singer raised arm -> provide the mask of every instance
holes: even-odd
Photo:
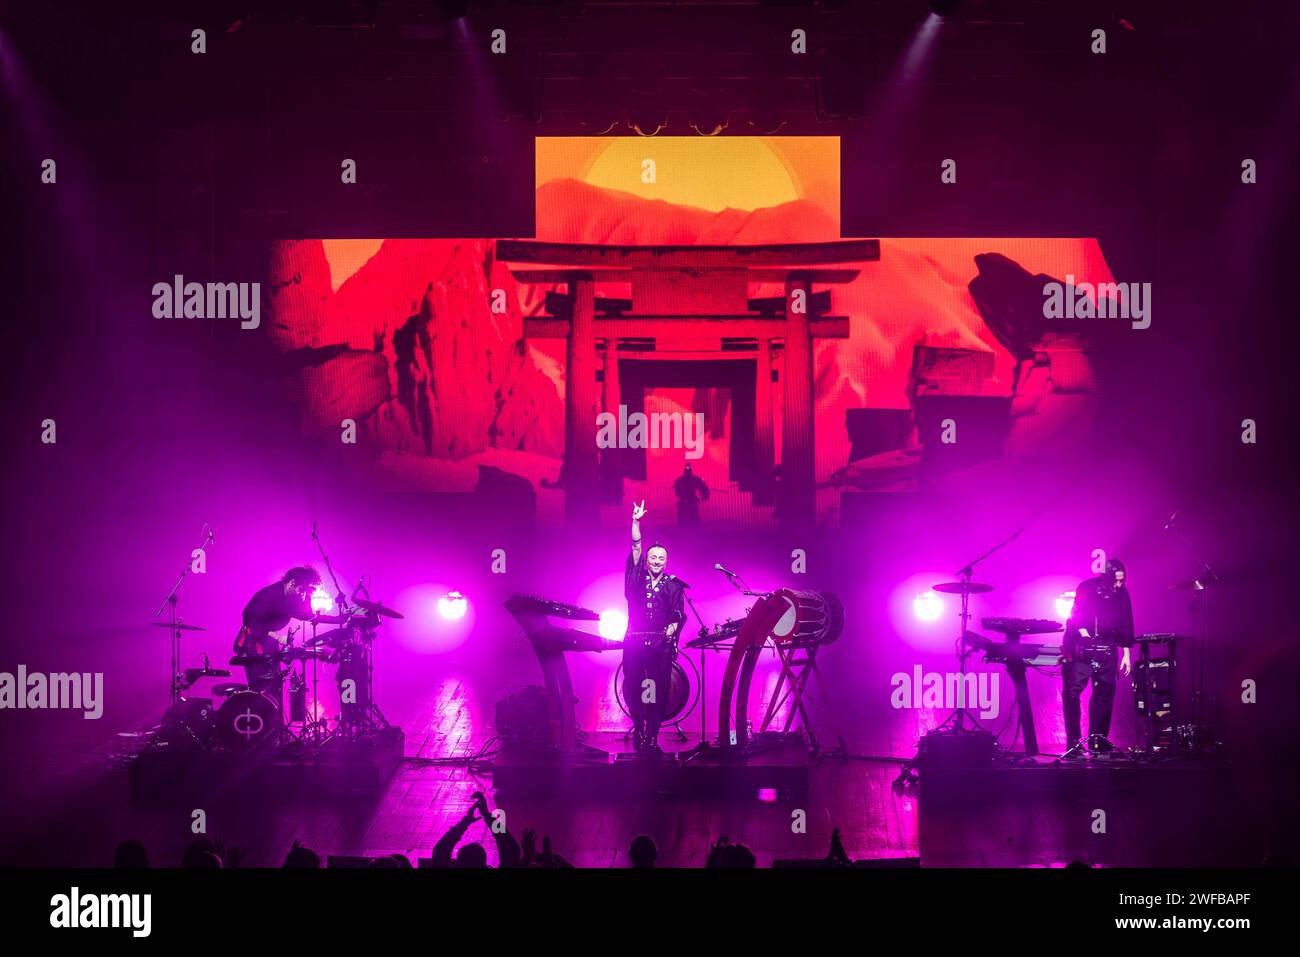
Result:
[[[642,543],[639,522],[646,512],[644,499],[640,504],[633,503],[632,521],[631,521],[632,559],[634,565],[640,563],[642,552]]]

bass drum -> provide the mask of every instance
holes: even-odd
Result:
[[[672,664],[671,685],[667,708],[662,720],[662,724],[678,723],[686,718],[695,708],[698,703],[698,671],[690,658],[680,657]],[[638,698],[631,702],[631,711],[623,696],[623,667],[621,663],[614,676],[615,695],[618,705],[625,715],[634,718],[643,717],[644,706]],[[683,666],[683,662],[690,669],[689,673]]]
[[[232,752],[245,753],[264,747],[277,740],[282,726],[281,711],[269,697],[251,690],[241,690],[230,695],[216,713],[215,738],[218,745]]]

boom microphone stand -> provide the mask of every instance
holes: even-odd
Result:
[[[1177,522],[1178,512],[1174,512],[1163,528],[1173,530],[1183,542],[1188,552],[1200,568],[1200,572],[1189,583],[1193,593],[1193,611],[1199,601],[1199,627],[1196,682],[1193,691],[1193,717],[1195,732],[1194,751],[1201,751],[1204,746],[1204,668],[1208,645],[1209,623],[1209,591],[1212,584],[1218,581],[1218,577],[1209,565],[1201,559],[1195,546]]]
[[[965,688],[965,677],[970,648],[968,641],[969,603],[970,587],[974,567],[1014,540],[1025,530],[1022,526],[1011,535],[959,569],[956,576],[964,586],[961,591],[961,627],[959,659],[960,665],[961,683],[960,687]],[[955,709],[952,714],[936,727],[932,733],[942,731],[949,723],[953,724],[952,732],[958,734],[965,733],[967,720],[971,724],[972,730],[979,731],[985,730],[964,705]]]
[[[183,583],[190,573],[193,561],[191,552],[178,578],[155,614],[155,618],[160,617],[164,610],[169,610],[170,653],[169,692],[169,715],[178,704],[181,690],[181,620],[177,615],[177,608],[179,591]],[[205,548],[214,541],[215,531],[211,525],[204,523],[202,534],[203,538],[198,548]]]
[[[706,677],[707,648],[700,646],[700,711],[701,731],[700,740],[701,746],[707,746],[707,727],[706,714],[707,710]],[[708,628],[697,609],[688,592],[683,591],[684,598],[700,624],[699,637],[704,638],[708,633]]]

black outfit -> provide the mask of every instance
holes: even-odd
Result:
[[[699,505],[701,501],[707,501],[711,492],[706,483],[692,472],[685,471],[675,481],[673,487],[677,502],[677,518],[679,526],[695,526],[701,524]]]
[[[308,600],[286,592],[284,582],[280,581],[260,589],[250,600],[243,612],[243,627],[236,639],[234,649],[236,655],[265,655],[281,650],[281,643],[270,634],[286,627],[291,618],[310,618],[312,614]],[[273,664],[245,665],[247,683],[251,689],[267,694],[282,707],[282,681],[279,667]]]
[[[1089,735],[1108,736],[1117,681],[1119,649],[1130,647],[1134,642],[1133,614],[1127,588],[1113,589],[1110,574],[1085,580],[1077,587],[1074,606],[1063,637],[1063,648],[1066,658],[1063,668],[1063,705],[1068,747],[1073,747],[1081,738],[1081,694],[1091,680],[1092,690],[1089,706]],[[1080,628],[1086,629],[1089,636],[1085,638],[1078,633]]]
[[[677,623],[679,632],[686,619],[683,587],[680,580],[664,572],[657,582],[652,582],[643,550],[640,562],[634,562],[630,553],[625,568],[625,594],[628,604],[628,631],[624,641],[623,686],[624,701],[632,714],[638,749],[655,745],[670,694],[675,642],[663,634],[669,625]],[[654,681],[655,702],[642,704],[642,682],[648,678]],[[658,637],[635,634],[639,632],[656,632]]]

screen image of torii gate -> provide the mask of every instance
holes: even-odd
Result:
[[[1007,486],[1071,452],[1095,417],[1107,352],[1093,347],[1108,324],[1046,317],[1045,283],[1098,290],[1115,281],[1097,238],[844,236],[840,227],[840,140],[816,136],[538,137],[534,228],[532,235],[435,239],[298,239],[273,243],[268,270],[271,315],[259,332],[292,358],[285,371],[303,430],[330,462],[386,490],[432,494],[448,508],[518,523],[627,522],[629,502],[646,500],[656,524],[700,522],[713,528],[850,522],[884,495]],[[356,445],[336,441],[343,420],[356,423]],[[943,423],[961,419],[961,442],[948,442]],[[659,427],[637,431],[637,417],[659,414]]]
[[[682,456],[693,429],[679,418],[648,417],[639,433],[632,417],[644,413],[644,389],[657,381],[702,389],[722,385],[731,387],[734,410],[745,409],[749,415],[733,415],[730,432],[731,476],[758,506],[772,504],[781,523],[803,525],[816,519],[814,340],[848,338],[848,318],[831,315],[831,288],[857,278],[859,264],[879,260],[879,243],[873,240],[746,246],[634,246],[503,241],[497,244],[497,260],[509,264],[518,283],[555,285],[566,291],[546,293],[542,314],[523,317],[524,339],[563,339],[565,344],[564,455],[560,478],[568,521],[597,522],[600,505],[622,502],[622,477],[644,478],[644,453]],[[597,297],[595,289],[616,284],[630,287],[630,298]],[[783,296],[752,298],[749,290],[765,283],[783,287]],[[601,423],[619,422],[618,442],[601,441]]]

